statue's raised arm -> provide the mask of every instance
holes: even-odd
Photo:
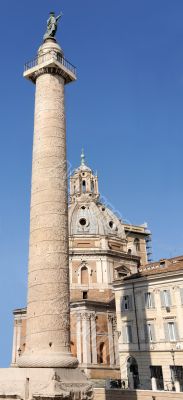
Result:
[[[61,11],[60,14],[56,17],[56,21],[58,21],[63,15],[63,13]]]
[[[47,21],[47,30],[44,36],[44,40],[48,39],[49,38],[53,38],[55,35],[57,30],[58,22],[61,17],[64,14],[60,13],[57,17],[55,17],[55,13],[54,12],[50,12],[50,16],[48,20]]]

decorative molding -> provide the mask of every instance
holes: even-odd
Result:
[[[85,312],[81,314],[82,321],[83,320],[88,320],[88,322],[91,318],[91,314],[87,312]]]

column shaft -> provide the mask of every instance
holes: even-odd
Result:
[[[69,366],[77,360],[71,357],[70,348],[69,288],[68,230],[67,180],[66,155],[65,109],[64,100],[64,78],[58,74],[47,71],[37,77],[36,84],[33,153],[30,225],[28,294],[27,319],[26,350],[19,363],[20,366]]]
[[[115,364],[114,351],[114,340],[113,335],[112,318],[114,318],[110,315],[108,315],[108,331],[109,347],[110,363],[110,365],[114,365]]]
[[[96,315],[91,315],[91,336],[92,352],[92,364],[97,364],[97,353],[96,344],[97,346],[96,339]]]
[[[80,364],[81,362],[81,314],[78,314],[77,317],[77,337],[76,335],[77,339],[77,357]]]
[[[83,352],[83,364],[91,364],[91,342],[90,323],[90,319],[88,314],[84,314],[83,316],[82,314],[82,334]]]

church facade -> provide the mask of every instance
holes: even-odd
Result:
[[[81,158],[81,165],[75,170],[70,179],[69,223],[70,287],[71,333],[71,348],[73,355],[78,358],[80,366],[92,380],[121,379],[118,340],[120,334],[117,327],[115,300],[113,286],[114,280],[124,275],[124,270],[131,274],[136,273],[140,267],[144,266],[148,260],[150,233],[145,225],[140,226],[130,225],[123,222],[119,218],[108,205],[101,202],[98,185],[98,178],[86,164],[83,152]],[[26,347],[26,308],[14,310],[14,327],[12,361],[12,366],[16,366],[18,358],[24,351]]]

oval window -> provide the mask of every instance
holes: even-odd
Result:
[[[81,218],[79,221],[79,222],[81,226],[85,226],[86,224],[86,219],[85,218]]]

